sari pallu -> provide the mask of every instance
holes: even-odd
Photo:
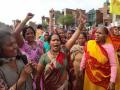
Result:
[[[116,51],[120,51],[120,36],[117,36],[111,35],[110,38],[112,41],[112,43]]]
[[[66,61],[65,55],[61,52],[60,52],[56,59],[51,60],[50,63],[47,64],[45,70],[44,76],[44,80],[45,90],[67,90],[68,85],[67,74],[68,76],[66,69],[67,62]]]
[[[86,59],[85,63],[86,61],[86,66],[84,67],[86,67],[85,71],[90,81],[94,84],[98,86],[102,87],[106,90],[108,87],[110,80],[110,75],[111,71],[110,70],[110,66],[109,59],[107,53],[104,48],[97,44],[95,40],[92,40],[88,42],[86,47],[85,48],[85,53]]]

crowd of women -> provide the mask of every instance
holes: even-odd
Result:
[[[0,28],[0,90],[120,90],[120,67],[119,63],[120,59],[120,31],[119,27],[114,26],[109,29],[104,26],[94,28],[92,35],[86,31],[85,28],[86,19],[84,15],[81,14],[79,20],[80,22],[76,30],[69,30],[65,33],[64,29],[58,28],[51,33],[43,31],[39,31],[39,29],[43,29],[41,25],[38,25],[37,30],[30,26],[26,25],[29,20],[33,18],[34,15],[32,13],[28,13],[24,20],[11,32],[8,28]]]

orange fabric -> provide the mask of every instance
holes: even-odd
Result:
[[[112,35],[110,37],[112,41],[114,47],[116,51],[120,50],[120,36],[116,36]]]
[[[89,78],[91,81],[92,82],[95,84],[104,88],[107,89],[110,79],[110,66],[108,57],[107,53],[104,48],[97,44],[95,40],[90,40],[87,44],[85,52],[86,54],[86,73]]]

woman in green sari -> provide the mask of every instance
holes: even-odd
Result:
[[[69,71],[68,68],[70,64],[68,64],[69,62],[67,58],[68,57],[67,55],[70,49],[73,45],[79,36],[80,32],[80,30],[82,30],[84,26],[83,23],[84,23],[84,19],[83,18],[79,19],[82,21],[79,28],[76,31],[70,39],[66,42],[64,52],[60,49],[63,49],[59,47],[61,47],[61,43],[60,40],[59,35],[55,34],[51,35],[50,42],[50,47],[51,47],[50,51],[49,51],[43,55],[42,55],[37,68],[38,73],[37,76],[38,79],[37,80],[38,82],[36,83],[39,83],[39,79],[41,74],[43,73],[44,75],[44,89],[47,90],[68,90],[69,78],[69,74],[68,74],[72,69],[69,68]],[[37,85],[37,89],[39,90],[39,85]]]

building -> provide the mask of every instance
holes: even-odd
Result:
[[[103,22],[103,15],[100,10],[96,10],[92,9],[93,10],[90,10],[87,14],[88,19],[87,20],[88,26],[97,25],[104,23]]]
[[[112,23],[112,14],[110,14],[109,5],[110,5],[109,0],[105,0],[107,1],[104,3],[103,7],[99,9],[103,14],[103,23],[106,27],[107,26],[111,23]]]
[[[50,19],[49,24],[50,25],[55,28],[60,27],[60,23],[58,21],[59,18],[64,15],[64,14],[63,10],[62,12],[58,10],[53,10],[52,8],[49,12],[50,17],[48,18]]]
[[[81,13],[86,14],[86,11],[81,9],[75,9],[77,10],[66,8],[62,10],[62,12],[64,16],[69,15],[73,15],[74,19],[74,20],[75,25],[73,26],[77,27],[79,23],[79,17]]]
[[[54,27],[57,28],[55,27],[60,27],[60,23],[59,25],[58,20],[59,17],[64,15],[64,16],[68,15],[72,15],[74,17],[74,21],[75,23],[74,24],[76,25],[72,25],[76,27],[79,23],[79,16],[81,12],[85,14],[85,10],[79,9],[73,10],[75,9],[73,9],[66,8],[61,11],[63,12],[61,12],[57,10],[51,9],[49,12],[49,17],[47,17],[43,16],[42,19],[42,23],[47,22],[49,26],[48,28],[51,33],[53,29],[54,31]]]

